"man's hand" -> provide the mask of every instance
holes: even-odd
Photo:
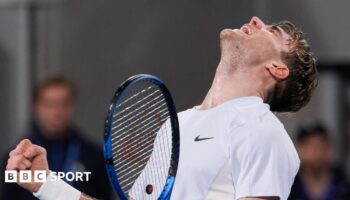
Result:
[[[245,198],[241,198],[238,200],[279,200],[279,197],[246,197]]]
[[[49,174],[46,150],[42,147],[32,144],[29,139],[24,139],[18,144],[16,148],[9,153],[9,157],[6,168],[8,170],[31,170],[33,175],[35,170],[44,170]],[[43,183],[33,183],[35,182],[27,183],[18,183],[20,186],[32,192],[37,192]]]

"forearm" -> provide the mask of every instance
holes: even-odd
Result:
[[[238,200],[279,200],[279,197],[247,197],[245,198],[241,198]]]
[[[83,193],[82,192],[79,200],[98,200],[94,198],[87,195]]]
[[[88,196],[82,193],[64,181],[60,179],[49,171],[46,154],[47,156],[46,150],[42,147],[31,143],[31,140],[25,139],[18,144],[15,149],[10,152],[6,167],[7,170],[31,170],[33,174],[36,169],[41,171],[46,170],[46,180],[42,183],[36,182],[32,182],[26,183],[18,182],[19,185],[25,189],[33,193],[34,196],[41,200],[93,200],[94,198]]]
[[[63,199],[68,200],[95,200],[95,199],[84,194],[67,183],[65,181],[61,180],[55,181],[48,180],[44,183],[43,183],[38,191],[33,193],[38,199],[43,200],[59,200]]]

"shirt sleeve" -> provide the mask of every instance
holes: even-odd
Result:
[[[236,200],[245,197],[278,197],[281,199],[287,199],[295,176],[299,168],[300,162],[294,146],[282,125],[268,124],[261,125],[248,125],[239,130],[235,130],[232,138],[231,155],[232,166],[233,166],[232,172],[236,195]]]

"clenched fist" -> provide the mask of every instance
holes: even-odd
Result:
[[[9,153],[9,157],[6,168],[8,170],[31,170],[33,175],[35,170],[45,170],[48,176],[49,173],[46,150],[42,147],[32,144],[29,139],[24,139],[18,144],[16,148]],[[20,186],[32,192],[37,192],[42,184],[43,183],[33,183],[35,182],[27,183],[18,183]]]

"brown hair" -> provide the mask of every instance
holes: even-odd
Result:
[[[313,93],[318,83],[318,74],[316,66],[316,59],[313,55],[302,31],[292,23],[287,21],[283,21],[272,25],[272,27],[279,27],[290,36],[290,40],[291,48],[289,52],[282,52],[281,54],[283,62],[288,66],[290,72],[288,78],[278,83],[274,89],[272,98],[269,103],[272,111],[281,112],[296,112],[306,105],[310,100]]]
[[[72,96],[74,100],[75,96],[76,98],[76,92],[77,94],[76,88],[72,81],[71,81],[64,76],[62,75],[51,75],[53,76],[49,76],[40,81],[36,86],[33,91],[33,102],[37,102],[42,92],[47,89],[53,87],[57,86],[61,86],[67,88]]]

